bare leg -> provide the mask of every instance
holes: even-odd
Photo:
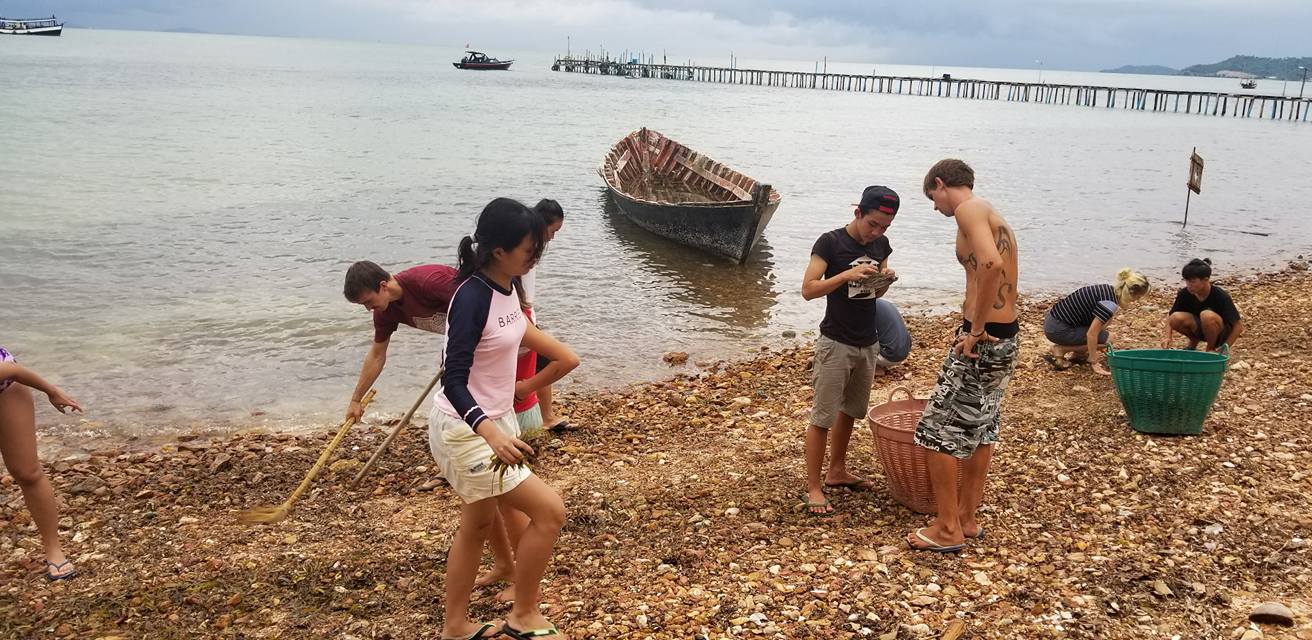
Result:
[[[526,514],[529,520],[516,550],[515,601],[507,620],[508,624],[519,630],[543,628],[552,624],[539,612],[540,584],[557,538],[565,520],[565,507],[559,495],[535,475],[531,475],[514,489],[498,498],[502,503]]]
[[[550,429],[555,427],[559,421],[559,419],[554,412],[552,397],[553,397],[551,384],[541,388],[536,392],[538,397],[541,416],[544,429]]]
[[[1221,334],[1224,328],[1224,323],[1221,317],[1213,311],[1205,310],[1200,315],[1200,321],[1202,326],[1203,336],[1207,344],[1207,351],[1214,351],[1219,347]]]
[[[968,537],[976,537],[980,531],[975,514],[982,501],[988,471],[995,445],[981,445],[971,457],[961,462],[962,474],[962,483],[958,497],[959,519],[963,536]]]
[[[807,471],[807,502],[813,506],[807,508],[813,513],[820,514],[833,512],[832,507],[826,503],[821,482],[821,469],[825,455],[826,442],[829,436],[826,430],[813,425],[808,425],[806,433],[805,456]]]
[[[474,583],[479,586],[486,586],[509,580],[513,577],[514,568],[513,547],[502,516],[499,510],[489,531],[488,545],[491,550],[494,564],[491,570],[478,576]]]
[[[499,507],[499,517],[504,524],[503,531],[507,535],[511,549],[518,548],[523,535],[529,524],[529,519],[527,515],[502,503]],[[497,594],[496,599],[503,602],[512,602],[514,598],[514,588],[513,583]],[[513,566],[511,566],[512,574],[506,576],[506,581],[513,582]]]
[[[463,504],[461,508],[460,524],[448,553],[446,582],[445,617],[442,633],[442,637],[459,637],[474,633],[480,627],[468,619],[468,607],[477,569],[481,559],[483,543],[489,534],[495,520],[497,500],[486,499],[478,502]]]
[[[958,460],[952,456],[935,451],[927,451],[927,464],[932,488],[937,506],[937,515],[930,525],[921,533],[940,545],[952,545],[964,543],[964,537],[960,520],[960,500],[956,480]],[[917,548],[924,547],[926,543],[915,536],[913,531],[906,540]]]
[[[1175,312],[1170,315],[1168,321],[1172,331],[1179,333],[1187,338],[1188,342],[1187,350],[1193,350],[1196,348],[1202,337],[1198,334],[1195,320],[1193,315],[1186,312]]]
[[[847,453],[854,424],[855,418],[839,411],[829,434],[830,460],[825,482],[831,485],[836,485],[852,483],[861,479],[849,472],[846,465]]]
[[[35,410],[32,392],[28,387],[16,382],[0,394],[0,452],[6,468],[21,488],[25,503],[39,532],[47,561],[59,565],[66,561],[58,536],[58,505],[51,486],[43,471],[37,454],[35,424]],[[70,563],[60,568],[55,574],[62,575],[74,570]]]

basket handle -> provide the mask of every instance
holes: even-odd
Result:
[[[903,393],[908,397],[905,399],[914,399],[912,392],[905,385],[900,385],[889,391],[888,400],[890,402],[894,401],[894,396],[899,392]]]

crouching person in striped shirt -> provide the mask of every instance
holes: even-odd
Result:
[[[1044,325],[1045,337],[1054,344],[1043,358],[1056,370],[1064,370],[1077,363],[1091,363],[1094,371],[1103,375],[1111,375],[1097,355],[1104,349],[1111,335],[1106,328],[1117,312],[1142,298],[1149,292],[1149,282],[1145,276],[1129,268],[1123,268],[1118,273],[1114,285],[1103,284],[1091,285],[1078,289],[1056,303],[1045,316]]]
[[[488,204],[480,214],[475,234],[460,241],[458,285],[449,306],[443,390],[436,399],[430,416],[429,439],[433,456],[462,503],[459,526],[448,554],[443,639],[477,640],[503,634],[512,638],[545,637],[557,640],[567,638],[539,612],[539,584],[566,516],[562,498],[522,463],[534,450],[521,440],[513,406],[515,400],[556,381],[578,365],[580,360],[569,348],[534,327],[525,317],[517,291],[520,277],[532,268],[542,253],[545,225],[541,217],[517,201],[499,197]],[[500,505],[522,512],[529,520],[515,550],[514,603],[504,623],[475,623],[468,618],[468,606],[485,541],[492,530]],[[527,380],[516,381],[516,362],[520,345],[550,358],[552,364]],[[510,467],[502,471],[493,469],[496,458]]]

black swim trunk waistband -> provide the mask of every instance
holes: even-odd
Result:
[[[1004,323],[989,322],[985,324],[985,332],[989,335],[1001,339],[1006,339],[1011,338],[1017,335],[1019,331],[1019,323],[1017,319],[1010,322]],[[968,320],[963,320],[962,331],[972,333],[972,323]]]

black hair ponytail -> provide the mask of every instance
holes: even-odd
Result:
[[[536,263],[542,252],[546,225],[541,215],[515,200],[508,198],[496,198],[487,204],[478,217],[475,234],[461,238],[458,250],[458,280],[463,281],[492,262],[496,248],[511,252],[527,237],[532,238],[532,260]]]
[[[1187,280],[1190,279],[1203,279],[1210,278],[1212,274],[1211,262],[1209,258],[1199,259],[1196,258],[1189,261],[1182,269],[1182,277]]]

